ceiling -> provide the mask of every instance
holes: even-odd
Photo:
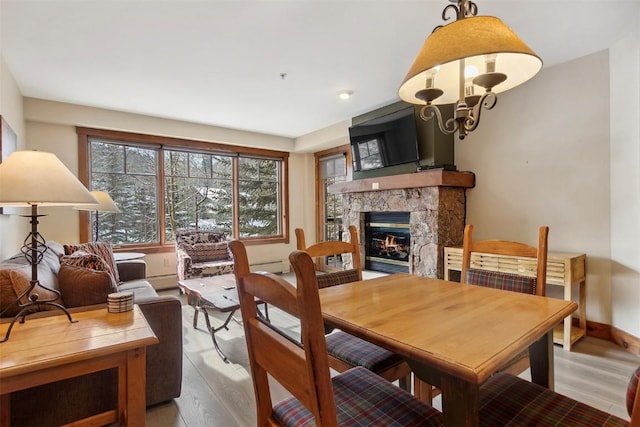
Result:
[[[342,121],[397,100],[397,90],[426,36],[441,22],[441,11],[450,2],[443,0],[63,0],[0,0],[0,51],[24,96],[72,103],[295,138]],[[476,0],[480,15],[493,15],[502,19],[543,59],[545,68],[607,48],[636,27],[640,19],[640,0]],[[346,89],[355,92],[349,100],[338,99],[338,92]]]

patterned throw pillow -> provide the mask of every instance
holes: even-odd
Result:
[[[222,260],[230,260],[230,257],[227,242],[221,242],[219,243],[198,243],[191,245],[184,245],[184,249],[191,258],[193,262],[197,263],[202,262]]]
[[[63,255],[60,259],[61,264],[99,271],[104,271],[111,273],[110,269],[105,260],[99,256],[82,250],[78,250],[69,255]]]
[[[204,231],[179,231],[177,234],[176,239],[179,248],[183,249],[188,246],[197,244],[202,243],[217,243],[226,241],[226,235],[220,232]]]
[[[64,245],[65,255],[70,255],[77,251],[82,251],[99,256],[105,261],[110,273],[114,279],[116,283],[120,282],[118,271],[114,257],[112,247],[110,242],[91,242],[75,245]]]

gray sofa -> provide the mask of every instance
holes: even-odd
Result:
[[[167,401],[179,396],[181,392],[182,372],[182,317],[180,300],[172,296],[159,296],[146,279],[146,264],[142,259],[116,263],[120,281],[117,291],[131,291],[149,324],[158,338],[160,343],[147,348],[146,371],[146,402],[148,406]],[[11,394],[11,426],[30,425],[59,425],[116,407],[117,381],[115,369],[57,382]],[[48,249],[38,267],[39,280],[44,285],[61,291],[62,304],[74,312],[106,307],[106,302],[96,305],[96,299],[103,298],[96,295],[96,289],[103,294],[108,291],[111,284],[104,284],[98,271],[81,271],[75,267],[70,269],[63,265],[61,272],[60,258],[64,253],[63,246],[54,242],[47,242]],[[7,322],[12,320],[13,307],[8,307],[15,298],[15,271],[31,272],[24,255],[20,254],[0,262],[0,311],[10,308],[0,321]],[[36,313],[30,316],[59,315],[63,312],[58,309]],[[78,279],[74,281],[73,277],[87,277],[86,281]],[[86,290],[90,281],[92,285],[90,292]],[[20,332],[13,330],[12,336]],[[84,298],[88,304],[82,305]],[[40,288],[40,293],[47,293]]]

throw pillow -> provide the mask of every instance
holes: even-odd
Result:
[[[222,260],[231,260],[227,242],[221,242],[219,243],[198,243],[191,245],[185,245],[184,249],[191,258],[193,263]]]
[[[70,308],[73,307],[106,303],[108,294],[119,291],[112,277],[108,271],[100,271],[66,264],[62,264],[60,268],[58,280],[60,289],[65,306]]]
[[[119,275],[113,253],[112,247],[110,242],[91,242],[75,245],[64,245],[64,250],[66,255],[71,255],[72,253],[80,250],[100,256],[106,262],[113,277],[116,283],[120,283]]]
[[[20,310],[18,306],[14,304],[17,297],[16,293],[15,293],[10,273],[13,270],[9,269],[0,269],[0,312],[3,317],[16,316]]]
[[[60,259],[60,263],[62,264],[85,268],[94,270],[112,272],[104,259],[98,255],[92,254],[82,250],[78,250],[69,255],[63,255]]]
[[[31,276],[30,267],[20,266],[15,266],[15,268],[10,268],[0,269],[0,311],[3,317],[15,316],[20,312],[21,308],[14,304],[17,297],[29,289]],[[60,303],[59,295],[51,290],[38,285],[31,293],[38,293],[40,301],[50,301]],[[28,297],[26,294],[20,301],[23,305],[28,302]],[[43,306],[44,310],[55,309],[51,306]]]

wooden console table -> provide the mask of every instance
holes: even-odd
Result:
[[[586,335],[586,304],[585,281],[586,271],[585,264],[587,255],[570,253],[548,252],[547,265],[547,285],[564,286],[564,300],[570,301],[572,296],[572,288],[574,284],[579,284],[579,308],[578,312],[579,326],[572,326],[572,317],[568,315],[563,324],[554,329],[554,342],[562,345],[564,349],[570,350],[572,344]],[[531,264],[529,260],[516,257],[477,253],[472,253],[471,260],[471,267],[480,269],[498,271],[506,273],[522,274],[523,271],[536,271],[524,265]],[[444,280],[450,280],[450,270],[461,271],[462,265],[462,247],[444,247]]]
[[[74,323],[70,323],[66,315],[29,319],[24,324],[16,323],[8,341],[0,345],[0,425],[5,426],[10,424],[10,393],[17,391],[65,379],[113,368],[118,368],[118,408],[80,420],[72,425],[102,425],[114,423],[131,426],[145,426],[145,416],[146,346],[159,342],[138,307],[134,306],[132,311],[121,313],[109,313],[104,309],[73,313]],[[3,336],[9,324],[1,324],[0,332]],[[51,397],[57,399],[62,399],[60,395]]]

